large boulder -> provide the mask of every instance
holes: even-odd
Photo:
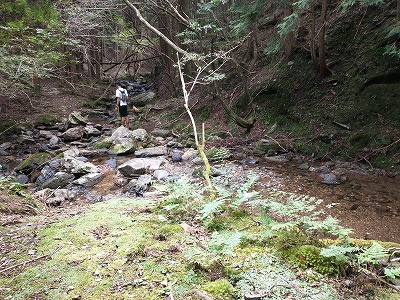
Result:
[[[142,107],[148,104],[153,102],[156,96],[157,95],[153,92],[145,92],[147,93],[142,93],[133,97],[130,99],[134,106]]]
[[[138,141],[146,141],[149,137],[149,136],[146,130],[141,128],[139,129],[138,129],[131,131],[131,137]]]
[[[100,172],[99,168],[98,167],[91,163],[78,158],[68,157],[70,158],[65,159],[64,167],[74,174],[79,174],[96,173]]]
[[[157,170],[162,166],[164,162],[163,161],[159,159],[149,158],[135,158],[126,162],[120,166],[118,167],[118,171],[120,171],[124,176],[131,177],[137,177],[146,173],[147,169],[152,171]]]
[[[107,142],[111,142],[111,145],[108,151],[112,154],[117,154],[115,155],[134,153],[134,151],[144,143],[146,142],[149,136],[145,129],[137,129],[131,132],[127,127],[121,126],[115,130],[110,137],[105,140]]]

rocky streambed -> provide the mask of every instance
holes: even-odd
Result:
[[[34,193],[35,197],[50,207],[87,204],[106,200],[116,196],[128,196],[143,197],[152,192],[152,186],[156,181],[175,180],[184,177],[197,177],[203,163],[194,147],[194,138],[190,135],[177,135],[169,130],[160,129],[149,132],[142,128],[131,130],[108,122],[109,116],[99,110],[96,119],[89,119],[78,112],[73,112],[65,123],[48,126],[39,126],[32,130],[28,130],[8,141],[0,144],[0,176],[14,175],[17,182],[28,185]],[[265,138],[254,143],[245,151],[239,147],[222,148],[224,147],[210,148],[207,155],[212,165],[212,175],[216,183],[223,173],[225,181],[218,184],[244,184],[248,175],[256,175],[259,179],[254,187],[268,197],[268,190],[272,187],[280,190],[313,196],[324,200],[324,205],[333,205],[327,212],[340,220],[343,225],[354,229],[354,237],[400,242],[400,208],[399,177],[370,174],[366,169],[355,164],[339,162],[315,162],[285,151],[272,140]],[[222,139],[218,136],[212,136],[211,140]],[[252,153],[251,157],[242,153]],[[104,122],[92,122],[104,119]]]

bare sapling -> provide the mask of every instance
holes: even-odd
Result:
[[[196,84],[200,74],[202,72],[200,69],[192,84],[192,88],[188,92],[186,88],[186,84],[183,73],[182,69],[182,65],[178,53],[177,55],[178,59],[177,60],[177,64],[181,81],[184,99],[184,106],[188,114],[191,121],[192,126],[195,140],[195,144],[200,156],[203,160],[205,167],[202,174],[207,183],[209,187],[210,195],[211,198],[215,198],[216,192],[211,182],[210,177],[211,170],[209,162],[207,157],[204,151],[205,149],[205,127],[203,122],[202,125],[202,140],[200,144],[198,136],[197,126],[192,113],[189,107],[189,99],[190,93],[193,89],[194,85]]]

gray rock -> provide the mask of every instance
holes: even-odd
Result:
[[[277,143],[271,140],[267,139],[262,139],[257,142],[256,142],[255,146],[253,150],[253,154],[257,156],[262,156],[268,153],[269,151],[274,153],[279,150],[282,150]]]
[[[95,136],[99,136],[101,135],[101,131],[93,126],[94,125],[87,125],[84,129],[84,135],[87,137]]]
[[[171,135],[171,131],[170,130],[160,129],[156,129],[158,130],[153,130],[151,133],[152,136],[157,137],[167,138],[168,137]]]
[[[80,112],[75,111],[71,113],[68,118],[68,123],[70,126],[85,125],[89,122],[88,121],[87,118],[82,116]]]
[[[114,142],[110,147],[108,151],[109,154],[113,155],[117,155],[134,153],[136,149],[136,144],[134,140],[130,138],[120,138],[120,139]]]
[[[7,142],[0,144],[0,150],[6,150],[10,148],[11,148],[12,144],[13,143]]]
[[[198,165],[204,165],[204,162],[202,158],[201,157],[197,157],[193,159],[192,162],[193,164]]]
[[[188,149],[182,156],[182,160],[185,161],[191,160],[198,156],[199,152],[198,150],[192,149]]]
[[[132,138],[133,138],[138,141],[143,141],[147,140],[149,136],[146,130],[144,129],[137,129],[130,132]]]
[[[105,162],[106,166],[107,166],[112,169],[116,169],[117,167],[117,160],[115,158],[111,158],[109,159]]]
[[[209,161],[213,162],[214,161],[218,161],[228,159],[233,156],[230,150],[222,148],[218,148],[212,147],[214,148],[209,149],[205,154]]]
[[[61,198],[65,200],[69,200],[71,201],[76,199],[78,195],[77,194],[76,192],[68,189],[58,189],[53,192],[55,198]]]
[[[163,165],[163,161],[158,159],[150,158],[135,158],[126,162],[120,166],[118,167],[118,171],[120,171],[124,176],[131,177],[137,177],[137,176],[145,174],[146,170],[150,170],[153,171],[158,169]]]
[[[117,142],[118,141],[122,138],[131,138],[131,131],[127,128],[123,126],[119,126],[112,134],[111,137],[106,140],[108,140],[113,143]]]
[[[172,162],[179,162],[183,160],[182,158],[183,154],[183,152],[181,150],[177,149],[173,149],[171,155]]]
[[[13,180],[16,182],[21,184],[25,184],[29,183],[30,179],[29,181],[29,177],[23,174],[19,175]]]
[[[313,168],[315,167],[310,167],[309,170],[313,172],[315,172],[321,174],[329,174],[331,172],[330,169],[326,166],[320,166],[322,167]]]
[[[169,141],[166,145],[167,147],[174,148],[184,148],[183,144],[180,142],[172,140],[173,141]]]
[[[154,177],[158,180],[164,180],[168,178],[169,174],[169,172],[165,170],[155,170],[153,174],[153,178]]]
[[[6,151],[2,149],[0,149],[0,156],[7,156],[11,154]]]
[[[246,158],[241,161],[244,164],[251,165],[255,165],[259,163],[259,160],[252,158]]]
[[[306,161],[305,163],[300,164],[297,168],[301,170],[308,170],[309,169],[309,165]]]
[[[31,136],[25,134],[21,134],[19,137],[18,135],[17,142],[22,143],[34,143],[35,141],[35,139]]]
[[[285,163],[289,161],[289,158],[285,155],[279,155],[277,156],[265,156],[265,161],[270,162],[281,163]]]
[[[39,176],[37,178],[35,182],[36,187],[40,188],[43,184],[47,180],[54,176],[55,172],[49,165],[46,165],[41,171]]]
[[[150,103],[155,99],[156,95],[154,92],[147,92],[135,96],[130,99],[134,106],[142,107]]]
[[[64,137],[65,142],[69,142],[76,141],[81,139],[83,135],[83,127],[79,126],[78,127],[74,127],[67,130],[62,134],[63,139]]]
[[[68,149],[69,150],[64,151],[63,156],[64,154],[64,159],[67,159],[71,157],[74,158],[80,155],[80,150],[76,147],[72,147]]]
[[[159,147],[154,147],[146,148],[135,151],[135,156],[138,157],[150,157],[163,156],[168,154],[168,150],[167,147],[163,146],[157,146]]]
[[[322,182],[323,183],[329,185],[335,185],[339,184],[338,180],[336,175],[332,173],[327,173],[329,174],[321,174]]]
[[[42,166],[46,163],[51,159],[51,156],[47,153],[35,153],[37,154],[33,154],[27,158],[16,167],[15,170],[16,171],[33,170]]]
[[[90,173],[83,176],[73,182],[75,184],[84,186],[89,187],[94,185],[100,182],[103,178],[103,174],[99,172],[97,173]]]
[[[54,146],[58,144],[59,142],[59,138],[57,136],[53,135],[50,137],[49,144],[53,146]]]
[[[46,180],[40,187],[42,189],[49,188],[51,189],[62,188],[66,186],[72,182],[75,178],[73,174],[64,172],[58,172],[54,174],[54,176]]]
[[[121,154],[126,154],[133,153],[138,147],[138,143],[144,141],[148,139],[148,135],[146,130],[142,129],[138,129],[131,132],[128,128],[121,126],[116,129],[110,137],[105,140],[112,143],[109,149],[109,153],[118,155]]]
[[[138,179],[134,179],[129,182],[127,186],[128,191],[132,193],[136,193],[136,195],[141,196],[143,196],[144,192],[147,191],[148,188],[152,181],[152,176],[147,174],[145,175],[140,175]]]
[[[80,159],[72,157],[67,157],[66,159],[65,157],[64,167],[69,170],[73,173],[76,174],[97,173],[99,172],[99,168],[93,164],[89,162],[85,161],[83,161]]]

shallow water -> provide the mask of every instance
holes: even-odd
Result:
[[[324,210],[339,220],[341,225],[345,226],[354,230],[353,236],[358,238],[373,239],[384,241],[400,242],[400,177],[388,177],[362,174],[350,172],[346,173],[347,181],[339,185],[328,185],[321,183],[321,179],[314,172],[298,170],[296,166],[287,163],[283,164],[273,163],[269,163],[263,168],[267,171],[268,176],[263,179],[270,184],[278,185],[279,189],[286,191],[299,193],[315,197],[324,200],[324,204],[335,204],[332,208]],[[263,169],[260,165],[258,168]]]

